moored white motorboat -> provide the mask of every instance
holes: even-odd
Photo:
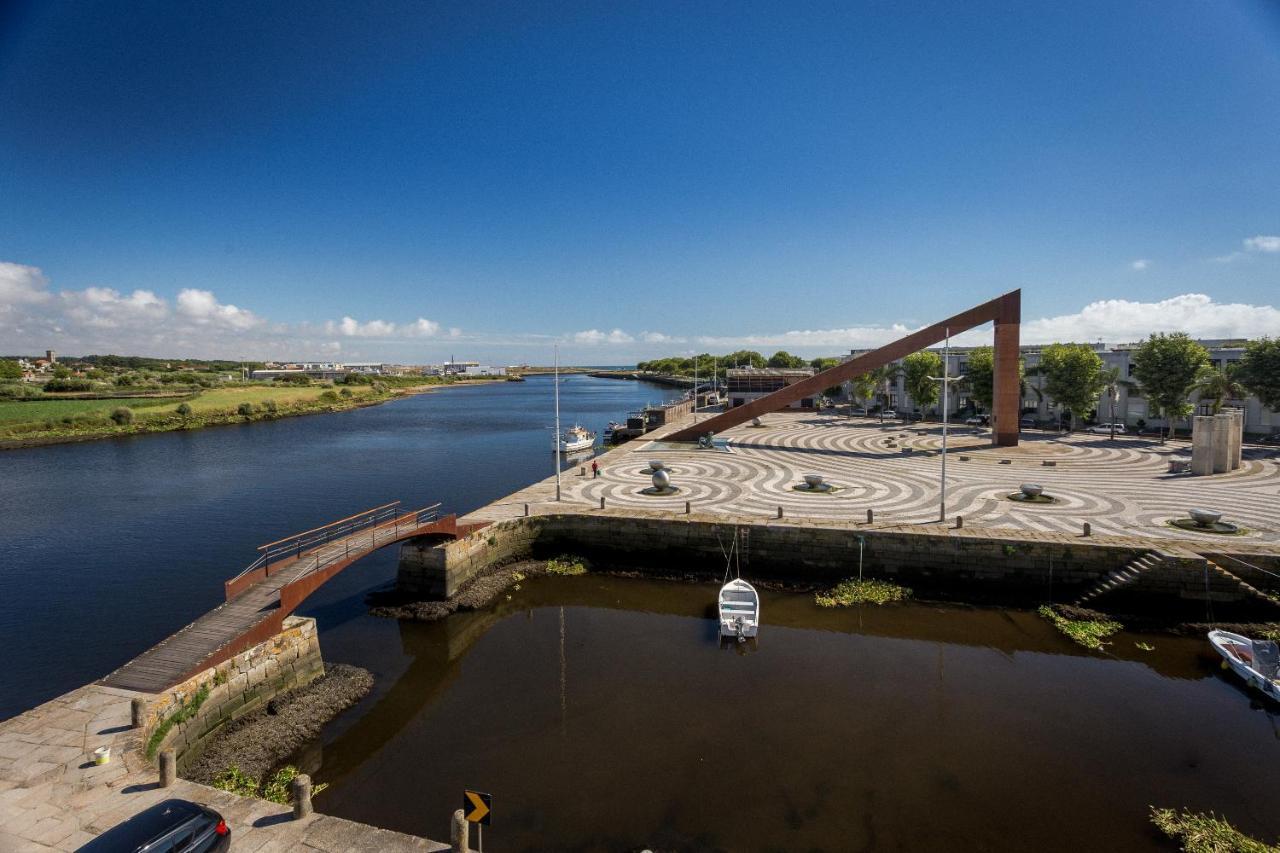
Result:
[[[758,631],[760,606],[758,593],[750,583],[739,577],[724,584],[720,589],[718,602],[719,608],[720,633],[722,637],[733,637],[741,641],[757,636]]]
[[[1222,630],[1211,630],[1208,635],[1208,639],[1230,668],[1251,686],[1274,699],[1280,701],[1280,645],[1272,641],[1254,640],[1246,636]]]
[[[591,432],[580,426],[576,425],[563,432],[558,438],[558,449],[564,453],[569,453],[584,450],[592,447],[595,440],[595,433]]]

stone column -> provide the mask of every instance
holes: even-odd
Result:
[[[1231,471],[1231,432],[1234,425],[1234,417],[1228,413],[1221,413],[1212,417],[1213,425],[1212,433],[1213,437],[1213,473],[1225,473]]]
[[[1197,416],[1192,419],[1192,453],[1191,470],[1194,475],[1204,475],[1213,473],[1213,427],[1214,419],[1209,416]]]
[[[1230,434],[1230,466],[1232,470],[1238,469],[1242,463],[1242,451],[1244,420],[1244,409],[1230,409],[1233,419],[1233,424]]]
[[[466,853],[470,850],[469,843],[469,825],[461,808],[454,812],[451,823],[451,844],[450,849],[452,853]]]

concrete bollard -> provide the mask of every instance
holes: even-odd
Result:
[[[1091,524],[1088,522],[1083,522],[1083,536],[1087,537],[1091,536]]]
[[[955,521],[955,526],[957,530],[963,528],[964,521],[962,515],[957,515]]]
[[[874,522],[874,513],[873,509],[868,508],[866,512],[866,522],[869,524]]]
[[[776,516],[778,519],[782,519],[784,515],[784,511],[782,506],[778,506],[777,509]]]
[[[585,477],[586,475],[586,467],[581,465],[580,470],[580,476]]]
[[[291,789],[293,805],[293,816],[296,821],[312,815],[314,810],[311,800],[312,786],[310,776],[306,774],[299,774],[291,781]]]
[[[528,517],[530,513],[528,502],[523,505],[524,513],[524,517]]]
[[[691,502],[686,500],[685,505],[685,514],[687,515],[691,513]]]
[[[177,779],[176,760],[176,752],[172,749],[165,749],[160,754],[159,770],[160,772],[160,788],[166,788],[171,787]]]
[[[452,816],[450,836],[451,840],[450,847],[451,853],[469,853],[469,824],[462,809],[457,809]]]
[[[141,728],[145,724],[147,703],[146,700],[140,697],[136,697],[131,700],[131,723],[133,728]]]
[[[605,509],[605,497],[601,495],[600,499],[599,504],[600,509]]]

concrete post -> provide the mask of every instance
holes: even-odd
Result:
[[[306,774],[299,774],[291,781],[291,789],[293,804],[293,816],[296,821],[310,816],[314,811],[311,800],[312,786],[310,777]]]
[[[136,697],[131,700],[131,723],[133,728],[141,728],[145,724],[147,704],[145,699],[140,697]]]
[[[962,515],[957,515],[955,519],[955,525],[956,529],[962,529],[963,527],[964,520]]]
[[[685,513],[686,515],[691,513],[691,502],[686,500],[685,505]]]
[[[1083,522],[1083,536],[1087,537],[1091,536],[1091,524],[1088,522]]]
[[[605,497],[601,495],[599,504],[601,510],[605,508]]]
[[[1234,425],[1234,418],[1229,413],[1221,413],[1212,417],[1213,425],[1213,473],[1226,473],[1232,469],[1230,456],[1231,446],[1231,439],[1230,434]]]
[[[462,809],[457,809],[452,816],[450,836],[451,840],[450,845],[451,853],[469,853],[469,824]]]
[[[1229,439],[1229,454],[1231,471],[1237,469],[1242,465],[1242,451],[1244,420],[1244,412],[1240,409],[1231,409],[1230,412],[1233,418]]]
[[[776,512],[776,516],[778,519],[782,519],[784,514],[783,507],[779,505]]]
[[[866,521],[868,524],[873,523],[874,519],[874,514],[873,509],[868,508],[866,512]]]
[[[524,512],[524,517],[528,517],[530,513],[529,508],[529,504],[525,503],[523,506]]]
[[[1192,419],[1192,451],[1191,472],[1195,475],[1205,475],[1213,473],[1213,418],[1209,416],[1197,416]]]
[[[160,788],[166,788],[171,787],[177,779],[176,758],[176,752],[172,749],[165,749],[160,754],[159,768],[160,774]]]

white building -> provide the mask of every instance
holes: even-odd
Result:
[[[468,364],[463,371],[461,375],[477,377],[500,376],[505,376],[507,372],[506,367],[491,366],[475,364]]]

